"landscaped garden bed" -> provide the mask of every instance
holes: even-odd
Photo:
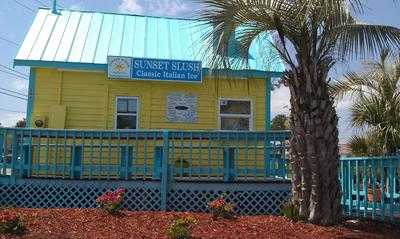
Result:
[[[284,217],[270,216],[240,216],[234,219],[214,219],[210,214],[196,213],[154,212],[137,212],[123,211],[117,215],[112,215],[98,209],[1,209],[0,214],[11,212],[20,215],[26,227],[26,231],[21,236],[2,235],[0,238],[83,238],[87,239],[100,238],[167,238],[167,229],[176,218],[192,217],[196,221],[192,228],[192,238],[199,238],[397,238],[400,233],[400,228],[375,222],[362,221],[358,222],[349,220],[341,225],[333,227],[323,227],[302,223],[294,223]]]

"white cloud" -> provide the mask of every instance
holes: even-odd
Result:
[[[72,6],[68,9],[75,10],[80,10],[84,9],[84,3],[82,2],[79,3],[71,5]]]
[[[139,0],[122,0],[121,4],[119,5],[119,9],[121,12],[128,13],[143,14],[143,8],[139,3],[138,4]]]
[[[347,110],[351,105],[353,101],[351,97],[349,96],[344,96],[343,99],[342,99],[338,102],[336,107],[337,111],[338,112],[342,112]]]
[[[290,92],[288,88],[286,87],[281,86],[281,87],[274,90],[271,94],[271,113],[272,117],[273,117],[279,114],[289,114],[290,106]]]
[[[355,130],[351,126],[351,122],[350,111],[349,109],[353,101],[351,97],[349,96],[345,96],[344,98],[337,103],[336,109],[339,120],[339,139],[340,143],[346,143],[353,134],[354,134]]]
[[[193,10],[193,5],[182,0],[122,0],[119,6],[119,10],[124,13],[145,14],[159,16],[184,16],[190,14]]]

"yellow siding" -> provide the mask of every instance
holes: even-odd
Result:
[[[139,129],[193,129],[214,130],[218,129],[218,98],[251,99],[253,109],[253,130],[264,130],[265,102],[265,81],[261,79],[211,79],[206,77],[201,84],[149,81],[115,80],[109,80],[105,73],[62,71],[51,69],[36,69],[35,92],[32,116],[44,116],[49,120],[49,110],[51,106],[60,105],[67,107],[65,127],[69,129],[114,129],[115,100],[117,96],[135,96],[139,98]],[[173,123],[167,122],[165,114],[167,94],[175,92],[196,94],[198,98],[198,121],[192,124],[184,123]]]
[[[49,108],[49,117],[48,124],[49,128],[65,128],[66,112],[66,106],[62,105],[54,105]]]

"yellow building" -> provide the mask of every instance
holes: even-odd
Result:
[[[62,10],[56,14],[48,9],[40,9],[15,60],[15,65],[31,67],[28,110],[28,126],[32,127],[66,129],[167,129],[194,130],[263,130],[269,127],[271,78],[281,75],[283,65],[279,62],[267,61],[268,54],[273,55],[273,50],[256,39],[250,52],[250,68],[226,70],[217,77],[210,75],[205,44],[202,40],[202,35],[209,30],[207,26],[201,26],[193,20],[104,13]],[[234,51],[236,41],[231,45]]]
[[[212,27],[196,20],[56,9],[57,3],[53,0],[53,9],[39,9],[14,61],[15,66],[30,66],[30,74],[26,128],[0,128],[0,189],[8,193],[0,195],[1,206],[38,207],[94,207],[96,197],[105,191],[121,187],[126,189],[123,206],[131,210],[165,210],[206,211],[208,202],[225,192],[227,200],[238,205],[238,213],[279,213],[281,204],[288,198],[290,185],[286,178],[285,142],[289,135],[287,131],[269,131],[272,78],[281,76],[285,69],[268,42],[273,40],[269,33],[263,33],[253,42],[248,56],[249,64],[244,68],[215,69],[210,66],[211,52],[203,37]],[[229,56],[234,63],[242,56],[238,54],[239,42],[234,36],[230,39]]]
[[[249,66],[245,68],[216,69],[210,74],[210,53],[203,36],[211,30],[209,26],[195,20],[68,10],[40,9],[14,61],[15,65],[31,67],[27,115],[28,130],[18,131],[16,137],[23,140],[21,155],[25,160],[28,175],[59,177],[104,178],[158,177],[162,161],[175,166],[176,173],[183,177],[196,175],[200,177],[225,177],[228,181],[232,175],[267,177],[277,165],[269,159],[272,153],[268,142],[283,141],[287,134],[269,136],[265,131],[270,126],[270,95],[272,78],[282,75],[283,67],[267,42],[273,38],[266,33],[260,35],[252,44],[249,55]],[[232,36],[228,54],[234,60],[238,60],[238,41]],[[12,138],[6,130],[4,138]]]

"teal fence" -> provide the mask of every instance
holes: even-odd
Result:
[[[206,210],[207,196],[217,197],[230,184],[232,200],[245,201],[250,203],[242,203],[243,212],[252,214],[267,213],[278,213],[281,203],[289,197],[290,168],[287,162],[287,141],[289,137],[289,131],[253,132],[189,131],[109,131],[75,130],[23,129],[0,128],[0,187],[7,191],[6,197],[0,196],[0,203],[20,202],[19,206],[83,206],[92,205],[92,196],[107,188],[102,184],[114,179],[115,185],[132,185],[131,193],[133,202],[140,203],[141,194],[149,195],[146,201],[155,203],[143,204],[143,209]],[[342,188],[342,202],[344,213],[351,216],[366,217],[383,220],[400,220],[400,156],[386,157],[341,158],[339,175]],[[59,189],[68,197],[69,184],[64,182],[73,182],[76,188],[80,188],[73,199],[64,200]],[[34,190],[40,183],[42,190],[50,190],[45,196]],[[36,201],[24,196],[27,190],[37,195]],[[56,193],[53,199],[47,198],[52,192]]]
[[[368,157],[346,158],[342,158],[340,162],[340,175],[342,190],[342,202],[344,213],[350,216],[372,217],[374,219],[384,220],[389,218],[391,221],[400,219],[400,156],[392,156],[390,157]]]
[[[222,181],[249,180],[260,180],[274,178],[285,178],[287,174],[285,157],[286,153],[285,142],[289,135],[287,131],[265,132],[175,131],[98,131],[76,130],[20,129],[0,128],[1,175],[22,178],[97,179],[117,179],[121,180],[142,179],[162,179],[162,174],[167,173],[177,180],[218,180]]]
[[[286,153],[285,143],[289,135],[287,131],[271,132],[167,131],[114,131],[23,129],[0,128],[0,192],[0,206],[17,207],[38,207],[42,208],[61,207],[96,207],[95,198],[108,190],[123,186],[127,191],[124,200],[124,208],[132,210],[162,210],[207,212],[207,203],[223,194],[228,201],[236,205],[236,211],[241,214],[249,215],[266,214],[280,214],[282,202],[287,201],[290,195],[290,182],[287,178]]]

